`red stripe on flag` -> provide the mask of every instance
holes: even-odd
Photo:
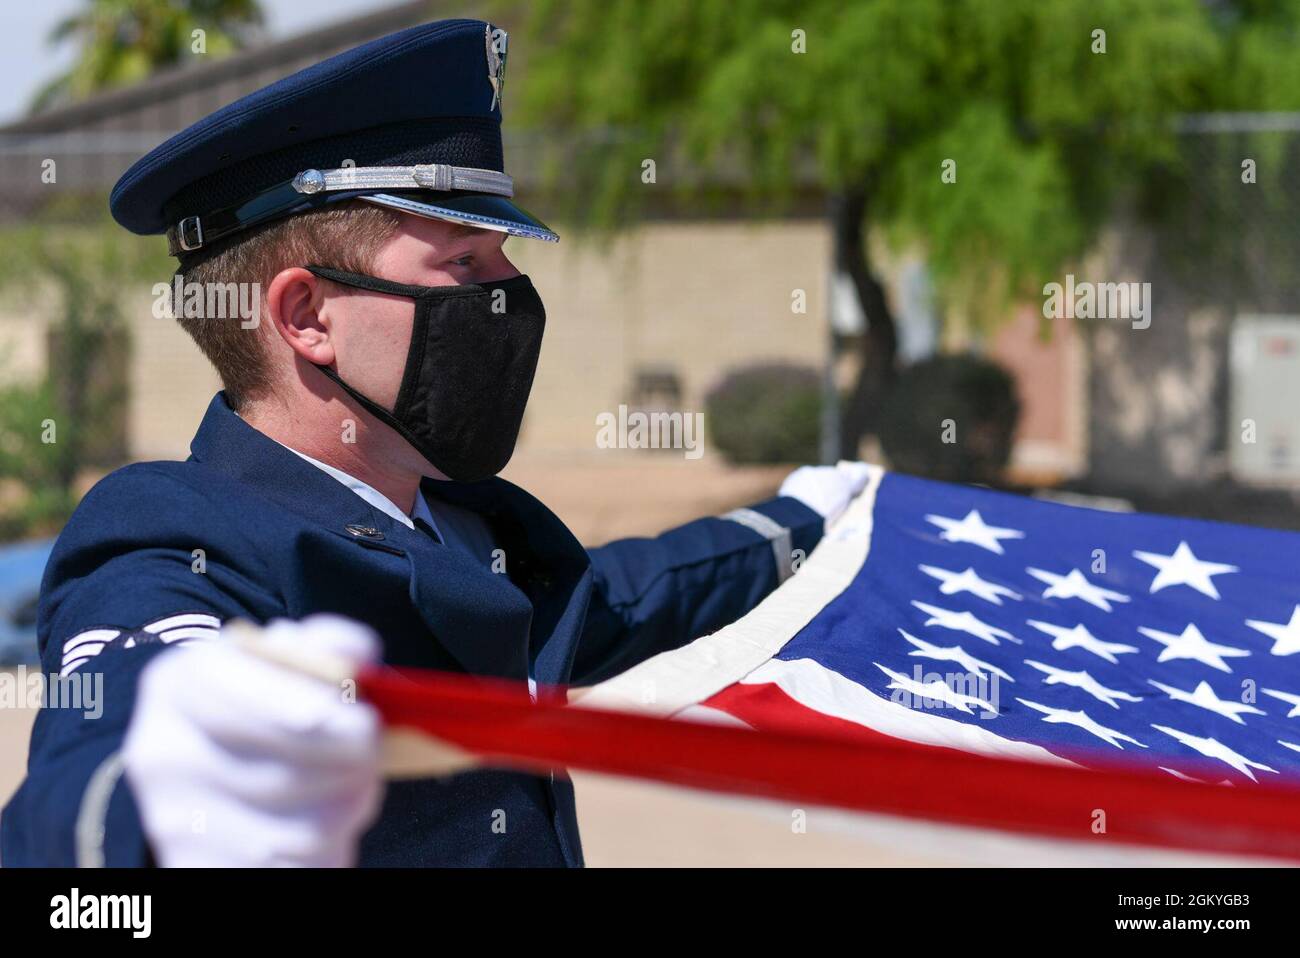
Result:
[[[498,763],[525,768],[566,766],[721,791],[1055,837],[1300,859],[1300,783],[1231,787],[1182,781],[1158,770],[1113,764],[1088,769],[974,754],[902,741],[857,727],[847,730],[806,717],[763,731],[529,701],[523,685],[419,670],[371,669],[357,677],[361,693],[378,708],[387,725],[418,729]],[[754,692],[748,704],[770,702],[771,692]],[[1093,833],[1097,812],[1104,813],[1105,833]],[[734,703],[751,693],[734,692]]]
[[[859,724],[811,709],[790,696],[774,683],[741,684],[737,682],[699,704],[728,713],[758,731],[785,731],[823,736],[838,735],[850,741],[857,740],[872,743],[896,743],[902,740]]]

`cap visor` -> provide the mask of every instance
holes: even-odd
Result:
[[[429,218],[442,220],[506,233],[510,235],[556,242],[560,237],[543,223],[505,197],[487,194],[454,194],[450,193],[426,194],[421,199],[419,194],[376,193],[356,198],[370,203]]]

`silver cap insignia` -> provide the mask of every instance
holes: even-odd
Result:
[[[496,108],[501,101],[504,84],[504,75],[507,55],[508,35],[506,31],[488,24],[485,31],[486,55],[489,81],[492,87],[493,95],[489,110]]]

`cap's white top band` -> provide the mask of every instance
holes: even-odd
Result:
[[[510,198],[513,194],[513,178],[507,174],[498,171],[438,164],[428,164],[404,167],[350,167],[326,170],[309,169],[298,173],[292,181],[293,189],[303,194],[364,189],[425,189],[443,192],[452,190],[500,195]]]

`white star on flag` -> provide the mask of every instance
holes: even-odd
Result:
[[[1035,661],[1026,659],[1026,664],[1048,675],[1043,681],[1046,685],[1063,684],[1077,688],[1113,708],[1119,708],[1116,699],[1132,702],[1141,702],[1140,698],[1124,692],[1104,687],[1085,670],[1075,671],[1068,671]]]
[[[1194,623],[1189,625],[1178,635],[1140,626],[1137,631],[1166,646],[1156,661],[1161,662],[1177,659],[1193,659],[1221,671],[1232,672],[1231,668],[1223,661],[1224,657],[1242,657],[1250,655],[1250,651],[1216,644],[1207,640]]]
[[[1028,624],[1041,631],[1055,637],[1051,647],[1058,651],[1079,647],[1113,664],[1118,664],[1117,654],[1134,653],[1140,651],[1135,647],[1119,643],[1106,642],[1097,638],[1082,624],[1069,628],[1038,620],[1028,620]]]
[[[1210,758],[1214,758],[1224,762],[1247,776],[1253,781],[1258,781],[1250,768],[1276,773],[1275,769],[1257,762],[1250,760],[1213,738],[1202,738],[1165,726],[1153,724],[1152,727],[1174,738],[1183,744]]]
[[[1004,586],[983,579],[970,567],[960,573],[929,565],[919,565],[919,569],[926,574],[941,581],[940,592],[945,595],[950,595],[965,591],[971,593],[996,605],[1002,605],[1000,596],[1004,596],[1017,600],[1022,598],[1019,594]]]
[[[1186,541],[1181,541],[1171,556],[1145,551],[1134,551],[1133,555],[1141,561],[1155,567],[1159,570],[1150,586],[1150,594],[1174,585],[1186,585],[1218,601],[1220,596],[1212,580],[1212,576],[1240,571],[1237,566],[1200,560],[1196,557]]]
[[[943,529],[940,538],[953,543],[970,543],[1001,555],[1004,551],[1000,539],[1020,539],[1025,537],[1024,531],[987,525],[982,518],[978,510],[973,509],[961,520],[930,514],[925,517],[927,521]]]
[[[1078,598],[1096,607],[1108,612],[1112,611],[1110,601],[1121,602],[1131,601],[1128,596],[1096,585],[1088,580],[1077,568],[1072,570],[1065,576],[1030,567],[1026,569],[1028,573],[1049,586],[1043,593],[1043,598]]]
[[[1293,694],[1287,692],[1269,689],[1262,689],[1266,694],[1285,702],[1293,706],[1285,718],[1291,718],[1300,717],[1300,695]]]
[[[1255,707],[1227,699],[1219,699],[1207,681],[1201,681],[1191,693],[1161,683],[1154,680],[1148,680],[1150,684],[1163,691],[1173,700],[1189,703],[1214,712],[1239,724],[1245,724],[1239,714],[1246,713],[1263,715],[1268,713]]]
[[[1285,656],[1300,652],[1300,605],[1296,605],[1289,622],[1284,624],[1272,623],[1259,620],[1246,620],[1246,624],[1252,628],[1263,633],[1273,639],[1275,643],[1271,651],[1274,655]]]
[[[1018,697],[1017,701],[1044,714],[1043,721],[1055,724],[1067,724],[1075,726],[1100,738],[1116,748],[1124,749],[1119,741],[1126,741],[1143,748],[1148,747],[1135,739],[1119,731],[1105,727],[1094,720],[1083,711],[1059,709],[1046,706]]]
[[[959,612],[930,605],[914,600],[911,604],[932,616],[924,624],[928,626],[933,625],[958,631],[963,631],[994,645],[998,645],[1000,637],[1019,644],[1022,641],[1006,631],[984,622],[968,611]]]
[[[910,652],[908,656],[918,656],[943,661],[955,661],[968,671],[982,678],[986,677],[985,672],[991,672],[1006,681],[1013,682],[1014,678],[1008,673],[996,666],[972,656],[959,646],[943,647],[931,644],[914,636],[900,628],[899,632],[909,643],[916,647],[917,651]]]

